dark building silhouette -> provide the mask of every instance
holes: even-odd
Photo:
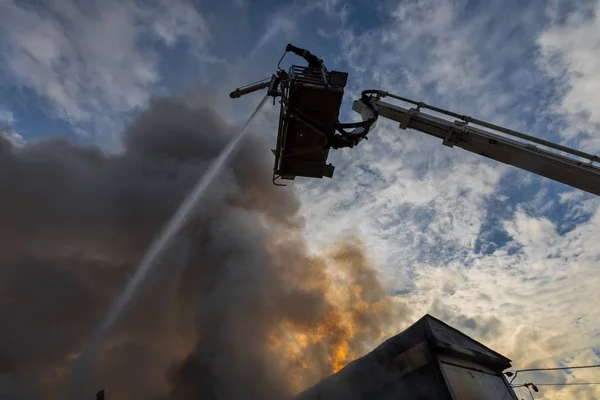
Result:
[[[502,372],[511,366],[510,360],[430,315],[426,315],[401,333],[385,341],[371,352],[347,365],[346,367],[298,395],[295,400],[315,400],[319,399],[338,400],[388,399],[417,400],[439,399],[448,400],[518,400]]]

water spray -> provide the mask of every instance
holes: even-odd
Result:
[[[269,96],[265,96],[251,115],[238,134],[234,137],[213,162],[208,170],[204,174],[173,216],[160,233],[154,240],[142,259],[137,266],[133,275],[122,292],[115,299],[109,310],[108,314],[93,334],[83,349],[73,366],[65,400],[79,400],[91,397],[92,393],[88,380],[91,376],[92,364],[105,336],[116,324],[126,308],[131,302],[139,290],[140,286],[154,267],[158,258],[164,251],[174,237],[189,219],[202,196],[223,167],[246,133],[246,129],[267,101]]]

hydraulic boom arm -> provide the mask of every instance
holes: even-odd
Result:
[[[284,53],[277,66],[278,70],[271,77],[235,90],[229,95],[232,99],[267,88],[267,95],[274,98],[281,97],[281,107],[275,154],[274,178],[293,179],[297,176],[321,178],[332,177],[334,166],[326,163],[330,149],[357,146],[373,130],[379,116],[399,122],[401,129],[414,129],[441,139],[443,144],[450,147],[458,146],[463,149],[600,196],[600,167],[593,164],[600,162],[599,156],[590,154],[463,115],[378,90],[365,90],[353,104],[353,110],[361,115],[362,122],[339,123],[339,112],[348,73],[336,71],[327,71],[322,60],[306,50],[288,44]],[[303,57],[309,63],[308,67],[291,66],[288,73],[279,67],[280,63],[289,51]],[[410,109],[382,101],[385,96],[415,105]],[[457,119],[452,121],[422,112],[423,108]]]
[[[451,147],[455,146],[540,175],[596,195],[600,195],[600,168],[592,163],[600,161],[599,157],[501,127],[434,107],[380,91],[372,91],[378,95],[376,103],[380,116],[399,122],[401,129],[414,129],[441,139],[444,145]],[[387,96],[414,104],[416,108],[407,109],[379,100]],[[420,111],[424,108],[460,119],[452,122]],[[361,113],[365,107],[364,101],[358,100],[353,103],[353,110]],[[540,148],[532,143],[539,144],[566,154],[566,155]],[[481,126],[500,133],[495,133],[469,125],[469,124]],[[509,138],[508,136],[516,137],[525,140],[520,141]]]

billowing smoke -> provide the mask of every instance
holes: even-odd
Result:
[[[141,293],[103,345],[94,366],[94,389],[106,389],[107,398],[189,399],[288,398],[368,351],[406,317],[406,310],[385,295],[358,239],[349,238],[323,255],[309,255],[304,245],[299,205],[291,189],[272,186],[270,144],[250,135],[200,203],[196,215],[166,252]],[[59,398],[64,393],[72,364],[96,325],[101,321],[113,296],[122,289],[149,243],[236,130],[206,106],[192,106],[181,99],[156,100],[124,133],[125,151],[113,155],[63,139],[42,140],[17,148],[0,135],[0,373],[0,398]]]

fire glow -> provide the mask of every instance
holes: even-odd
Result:
[[[354,238],[345,241],[318,255],[304,260],[304,267],[308,271],[320,271],[321,273],[304,282],[304,286],[320,291],[325,298],[323,311],[310,325],[296,324],[292,321],[285,320],[271,330],[266,341],[267,350],[280,360],[282,369],[285,373],[292,390],[297,393],[340,370],[350,362],[363,355],[382,340],[396,326],[392,318],[398,309],[394,306],[393,301],[381,288],[372,262],[368,259],[360,241]]]

